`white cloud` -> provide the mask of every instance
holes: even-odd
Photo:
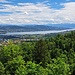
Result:
[[[8,1],[4,0],[0,0],[1,3],[11,3]]]
[[[0,14],[0,24],[53,24],[54,23],[55,24],[60,23],[58,24],[63,23],[75,23],[75,2],[68,2],[70,3],[66,3],[60,4],[64,6],[64,8],[57,10],[58,9],[53,9],[49,6],[43,3],[36,3],[38,4],[30,3],[18,3],[18,5],[16,6],[8,4],[5,4],[0,7],[6,7],[4,9],[0,9],[0,12],[5,12],[5,14],[5,15]],[[12,12],[12,14],[7,14],[6,12]],[[2,1],[4,0],[0,0]]]
[[[5,2],[7,0],[0,0],[0,2]]]

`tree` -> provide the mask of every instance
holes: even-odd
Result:
[[[34,45],[30,42],[24,42],[20,45],[21,47],[22,52],[23,51],[22,55],[23,57],[26,62],[28,61],[32,61],[33,60],[32,56],[33,56]]]
[[[0,62],[0,75],[4,75],[5,71],[4,65]]]
[[[36,64],[30,61],[28,61],[26,65],[27,71],[27,75],[48,75],[48,73],[43,67],[38,64]]]
[[[12,75],[26,75],[27,71],[26,73],[25,61],[24,61],[22,56],[18,56],[15,58],[13,58],[13,60],[7,62],[5,69],[6,67],[6,71],[7,71]]]
[[[7,61],[11,60],[19,55],[23,54],[22,53],[22,49],[21,51],[20,48],[18,45],[12,44],[10,44],[6,46],[3,46],[2,50],[0,50],[0,60],[2,63],[6,63]]]
[[[45,41],[44,40],[40,40],[36,43],[35,47],[34,56],[34,61],[35,59],[36,63],[38,63],[42,62],[42,66],[45,67],[48,62],[49,58],[49,54],[47,45]]]
[[[51,50],[50,54],[52,59],[55,58],[59,57],[62,53],[62,50],[58,48],[53,49],[55,50]]]
[[[69,64],[67,64],[65,63],[63,58],[56,58],[58,59],[53,59],[53,62],[52,63],[47,65],[48,73],[48,75],[70,75],[70,71]]]

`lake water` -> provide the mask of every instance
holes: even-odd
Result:
[[[58,33],[62,32],[71,31],[75,30],[75,27],[74,29],[70,29],[62,30],[57,30],[45,31],[37,31],[31,32],[33,31],[29,32],[9,32],[5,34],[2,35],[21,35],[30,34],[28,35],[37,34],[47,34],[54,33]]]

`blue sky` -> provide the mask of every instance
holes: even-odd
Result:
[[[37,25],[56,24],[67,24],[65,23],[71,24],[75,24],[75,0],[0,0],[0,24],[3,24],[7,25],[5,24],[16,25],[28,25],[33,24]]]

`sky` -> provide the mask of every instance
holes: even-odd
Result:
[[[57,24],[75,24],[75,0],[0,0],[0,25],[10,25],[8,24],[13,25],[42,25]]]

